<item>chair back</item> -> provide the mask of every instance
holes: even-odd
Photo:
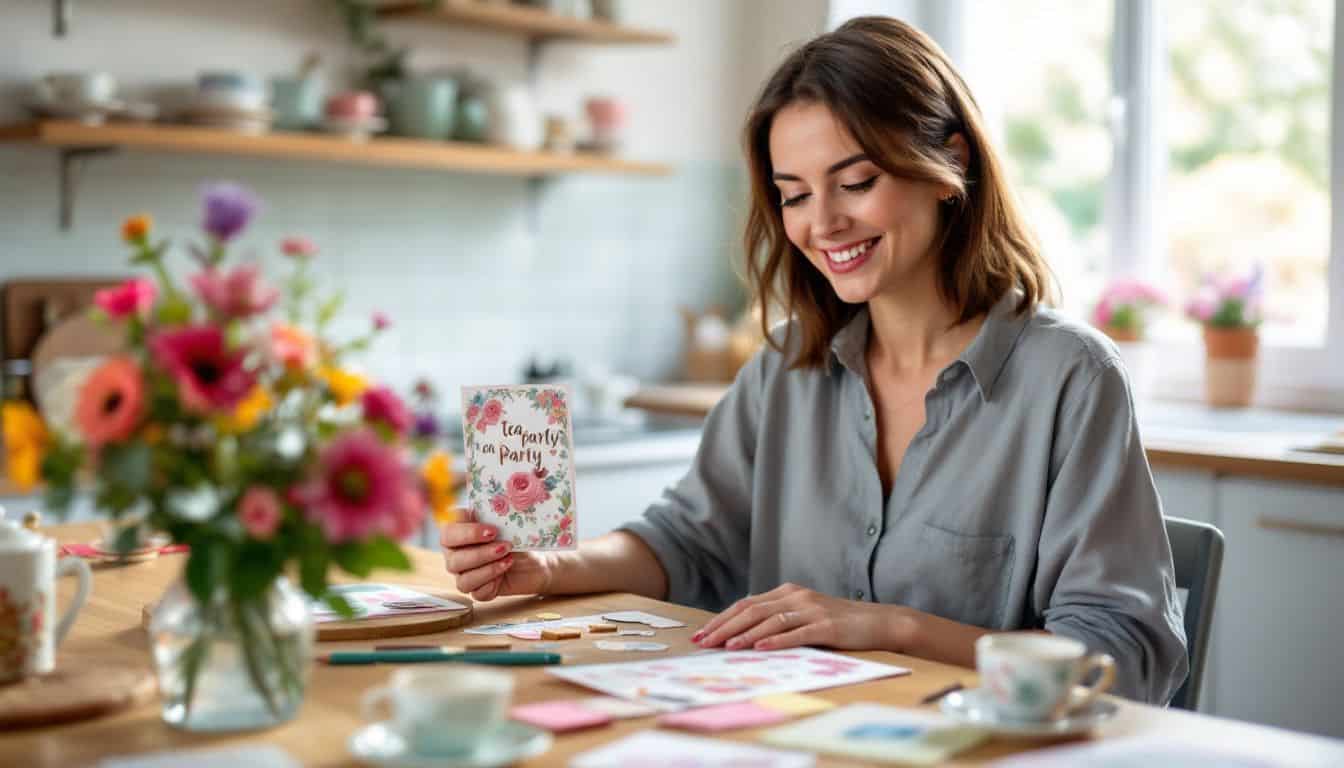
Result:
[[[1222,533],[1212,525],[1186,519],[1166,517],[1165,522],[1174,562],[1176,587],[1187,590],[1184,620],[1189,662],[1189,675],[1171,701],[1170,707],[1193,711],[1197,709],[1222,563],[1224,540]]]

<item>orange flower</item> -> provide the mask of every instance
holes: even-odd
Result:
[[[317,358],[317,346],[313,337],[297,327],[283,323],[275,323],[271,329],[271,351],[273,356],[288,368],[295,369],[303,369],[313,365]]]
[[[333,398],[338,406],[346,406],[358,399],[368,387],[368,381],[361,376],[336,367],[326,366],[319,371],[319,375],[327,384]]]
[[[6,463],[6,473],[11,482],[25,491],[33,487],[39,478],[41,463],[49,443],[49,434],[39,415],[31,405],[22,401],[10,401],[4,403],[0,412],[0,419],[3,423],[3,434]]]
[[[126,219],[122,226],[122,239],[129,244],[142,244],[147,237],[153,221],[148,214],[140,214]]]
[[[421,478],[425,485],[427,498],[436,521],[440,523],[452,522],[456,519],[453,509],[454,497],[452,483],[452,474],[450,460],[447,454],[441,451],[436,451],[426,460],[421,469]]]
[[[105,362],[90,375],[80,390],[76,413],[76,422],[86,441],[96,449],[106,443],[124,440],[132,435],[137,427],[144,410],[144,391],[139,368],[132,360],[122,357],[114,357]]]

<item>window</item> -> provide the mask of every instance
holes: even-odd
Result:
[[[1334,43],[1344,25],[1337,8],[1344,0],[1086,0],[835,0],[831,24],[858,13],[889,13],[921,26],[944,46],[969,81],[1007,165],[1017,192],[1061,282],[1064,310],[1082,317],[1111,275],[1143,276],[1168,288],[1176,305],[1151,332],[1158,362],[1158,395],[1198,399],[1202,377],[1202,351],[1196,351],[1198,327],[1182,318],[1181,305],[1208,274],[1264,266],[1267,279],[1259,400],[1269,405],[1344,410],[1344,92],[1344,85],[1331,81],[1344,62]]]

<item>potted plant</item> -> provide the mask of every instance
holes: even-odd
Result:
[[[1136,342],[1143,339],[1148,313],[1167,305],[1167,298],[1160,290],[1140,280],[1129,278],[1118,278],[1111,281],[1103,291],[1093,309],[1092,322],[1116,342]]]
[[[1208,404],[1215,407],[1244,407],[1250,404],[1255,391],[1258,351],[1258,327],[1262,319],[1263,267],[1257,264],[1249,275],[1218,278],[1207,277],[1197,293],[1186,305],[1186,316],[1202,325],[1206,354],[1205,375],[1205,394]]]
[[[411,451],[412,415],[399,397],[342,366],[347,355],[362,350],[389,325],[380,312],[358,337],[339,341],[327,336],[327,326],[340,310],[339,296],[320,298],[309,268],[316,249],[303,238],[289,238],[280,247],[290,266],[282,290],[266,280],[257,264],[229,264],[228,252],[259,206],[248,190],[221,183],[204,190],[203,241],[195,246],[185,285],[177,282],[166,265],[167,240],[152,241],[148,216],[132,217],[122,228],[133,262],[151,272],[96,296],[98,311],[126,335],[128,353],[108,358],[91,373],[78,392],[75,434],[40,435],[32,429],[31,451],[39,451],[48,507],[59,512],[68,506],[78,482],[89,481],[100,509],[111,514],[122,552],[133,549],[147,530],[162,532],[190,549],[180,578],[155,606],[149,629],[166,722],[187,730],[236,730],[270,726],[292,718],[303,700],[315,636],[311,601],[321,599],[342,616],[354,615],[350,606],[328,590],[328,573],[335,568],[363,578],[375,568],[409,568],[398,541],[419,530],[426,506],[452,503],[446,457],[435,456],[418,472]]]

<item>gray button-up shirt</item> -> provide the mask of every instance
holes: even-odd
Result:
[[[902,605],[988,629],[1042,628],[1080,640],[1117,660],[1117,693],[1152,703],[1167,703],[1188,673],[1183,626],[1160,502],[1139,437],[1129,385],[1115,347],[1106,337],[1045,307],[1015,315],[1012,293],[992,308],[972,344],[940,374],[925,400],[926,422],[910,444],[885,499],[876,462],[876,426],[866,376],[865,350],[871,325],[866,310],[835,335],[825,367],[789,371],[795,347],[782,354],[768,348],[751,360],[706,421],[702,441],[690,471],[639,519],[622,527],[645,540],[667,571],[670,600],[717,611],[741,597],[791,582],[837,597]]]

